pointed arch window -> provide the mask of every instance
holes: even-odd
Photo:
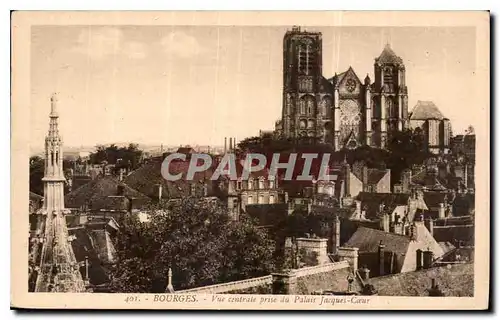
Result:
[[[305,114],[306,112],[306,108],[304,99],[301,99],[299,105],[300,103],[300,114]]]

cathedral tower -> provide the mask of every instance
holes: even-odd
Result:
[[[395,132],[404,130],[407,126],[408,108],[408,93],[405,78],[405,67],[403,61],[391,48],[389,44],[387,44],[379,57],[375,59],[374,69],[375,79],[373,86],[372,93],[374,110],[373,111],[373,121],[372,130],[377,133],[375,138],[374,144],[382,148],[387,147],[387,142]]]
[[[327,139],[333,126],[327,115],[331,113],[332,103],[332,98],[329,92],[329,85],[322,75],[322,33],[301,31],[299,27],[294,27],[291,31],[287,31],[284,37],[283,50],[283,99],[282,122],[282,134],[289,138],[311,138],[323,140]]]

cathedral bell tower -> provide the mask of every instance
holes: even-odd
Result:
[[[408,102],[408,94],[405,79],[405,67],[403,61],[391,48],[389,44],[387,44],[379,57],[375,59],[374,69],[375,79],[372,92],[375,109],[373,123],[379,133],[375,143],[382,148],[387,147],[387,142],[395,132],[404,130],[407,126]]]
[[[294,27],[291,31],[287,31],[284,37],[283,50],[283,105],[282,116],[283,136],[291,138],[317,138],[322,136],[324,131],[320,129],[321,122],[320,113],[318,111],[318,103],[321,99],[319,94],[322,90],[322,38],[321,33],[301,31],[299,27]]]
[[[49,130],[45,140],[45,172],[43,180],[44,184],[44,208],[48,213],[57,212],[64,210],[64,188],[65,178],[63,172],[63,159],[62,140],[59,134],[58,125],[58,120],[59,116],[57,112],[57,97],[54,93],[51,98],[51,108]]]

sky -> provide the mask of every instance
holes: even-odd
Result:
[[[33,26],[31,32],[31,82],[30,139],[32,148],[41,148],[48,129],[51,93],[58,92],[59,130],[66,146],[92,146],[99,144],[130,142],[149,144],[182,145],[222,145],[225,137],[236,137],[238,141],[246,137],[258,135],[260,130],[273,130],[275,121],[281,117],[282,99],[282,54],[283,36],[291,27],[217,26]],[[462,133],[469,124],[479,126],[470,115],[458,110],[473,110],[476,101],[475,68],[475,28],[468,27],[306,27],[306,31],[320,31],[323,35],[323,75],[328,78],[348,69],[350,65],[362,80],[368,73],[373,80],[373,59],[379,55],[387,42],[403,60],[406,67],[406,78],[409,94],[409,112],[419,100],[432,100],[451,121],[454,134]]]

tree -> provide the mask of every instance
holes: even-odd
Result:
[[[96,146],[96,151],[90,154],[90,164],[99,164],[105,161],[109,164],[115,164],[115,169],[126,168],[130,170],[134,170],[139,166],[143,151],[139,149],[138,144],[131,143],[126,147],[119,147],[114,144],[107,146],[100,145]]]
[[[256,227],[252,221],[246,219],[236,222],[230,220],[229,215],[220,202],[210,202],[193,198],[188,198],[175,205],[156,205],[150,208],[150,221],[142,224],[135,216],[127,216],[121,223],[121,228],[116,241],[118,261],[111,271],[111,289],[115,292],[164,292],[166,283],[168,269],[173,268],[173,285],[176,290],[250,278],[269,274],[273,269],[273,254],[275,246],[265,231]]]
[[[30,187],[30,191],[43,196],[44,191],[42,179],[44,175],[44,166],[45,161],[41,157],[37,156],[32,156],[34,157],[30,157],[30,178],[29,183]]]

